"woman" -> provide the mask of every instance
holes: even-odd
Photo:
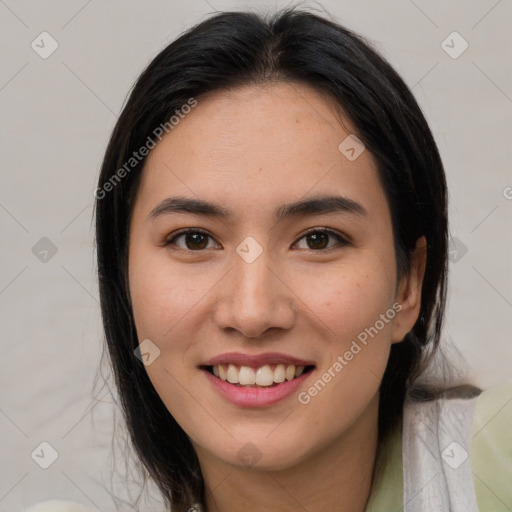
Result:
[[[511,445],[504,426],[511,416],[510,407],[488,424],[497,407],[512,397],[510,385],[481,394],[471,386],[452,393],[418,387],[418,378],[431,360],[440,340],[445,304],[447,261],[447,191],[442,163],[427,123],[410,91],[389,64],[359,36],[333,22],[293,9],[279,12],[268,20],[250,13],[220,13],[188,31],[162,51],[140,76],[112,133],[96,191],[97,251],[102,312],[107,344],[131,440],[143,466],[160,490],[169,511],[282,510],[406,511],[495,510],[496,504],[511,507]],[[497,467],[501,481],[488,481]]]

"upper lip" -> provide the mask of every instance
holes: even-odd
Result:
[[[269,364],[292,364],[296,366],[310,366],[314,365],[314,362],[308,360],[304,360],[290,355],[275,352],[271,352],[254,355],[245,354],[238,352],[227,353],[221,354],[210,359],[204,363],[204,366],[214,366],[220,364],[228,364],[230,363],[242,366],[255,367],[260,367]]]

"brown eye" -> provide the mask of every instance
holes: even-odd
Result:
[[[194,250],[200,249],[204,249],[207,245],[208,241],[208,237],[202,233],[188,233],[184,235],[187,248]]]
[[[213,240],[211,236],[204,232],[196,230],[188,230],[178,234],[166,241],[166,245],[176,245],[181,248],[186,250],[195,251],[199,251],[208,248],[208,244],[210,240]],[[184,240],[184,245],[176,242],[179,240]]]
[[[336,233],[332,231],[328,230],[316,230],[308,233],[299,240],[306,240],[307,247],[298,247],[304,250],[304,248],[308,249],[319,250],[330,248],[336,245],[345,245],[348,243],[343,237]],[[338,242],[338,244],[334,243],[334,244],[329,245],[330,239],[336,239]]]
[[[321,249],[325,248],[328,244],[329,239],[329,235],[323,232],[318,232],[308,235],[307,236],[308,244],[310,248],[315,249]]]

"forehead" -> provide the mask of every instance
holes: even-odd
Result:
[[[248,211],[252,205],[261,208],[266,204],[287,202],[311,194],[331,194],[335,192],[354,199],[371,209],[386,201],[381,187],[374,156],[353,138],[355,129],[332,98],[304,84],[279,82],[260,86],[254,85],[219,91],[197,98],[198,104],[188,115],[182,117],[179,122],[156,146],[147,157],[139,190],[142,200],[153,204],[172,193],[213,200],[223,199]]]

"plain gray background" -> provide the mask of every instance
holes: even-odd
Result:
[[[109,486],[112,400],[105,388],[93,399],[92,388],[103,344],[95,269],[92,221],[93,192],[106,143],[131,84],[151,59],[184,29],[204,19],[210,12],[250,8],[260,11],[291,5],[287,2],[255,2],[218,0],[156,1],[46,1],[0,0],[0,103],[2,108],[0,222],[2,240],[0,282],[2,353],[0,391],[0,512],[20,510],[35,502],[51,498],[71,499],[104,511],[115,509],[107,490]],[[371,39],[412,88],[434,132],[445,165],[450,189],[451,232],[454,237],[445,342],[452,342],[456,361],[462,361],[457,349],[468,362],[455,376],[456,381],[469,381],[486,388],[512,378],[512,175],[511,171],[512,81],[512,2],[508,0],[461,0],[453,1],[391,0],[387,2],[338,0],[302,4],[320,10],[322,5],[340,22]],[[40,468],[30,455],[45,440],[58,452],[58,459],[47,469]],[[31,47],[33,41],[47,52],[52,41],[40,33],[47,31],[59,46],[46,60]]]

